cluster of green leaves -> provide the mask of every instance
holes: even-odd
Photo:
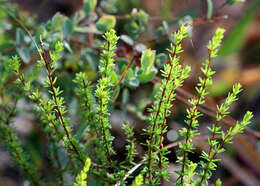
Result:
[[[5,85],[11,76],[9,66],[4,63],[0,63],[1,78],[0,83],[0,138],[2,143],[10,153],[11,158],[20,169],[21,173],[34,185],[40,185],[43,183],[40,179],[40,175],[37,171],[37,165],[32,160],[31,154],[30,154],[24,150],[22,141],[21,141],[16,133],[17,132],[12,125],[12,118],[16,115],[16,111],[15,106],[16,108],[17,100],[21,97],[17,94],[13,94],[9,95],[6,93],[10,91],[10,87]],[[13,99],[16,101],[10,105],[8,102]],[[15,68],[19,68],[19,64],[14,64]],[[19,91],[19,88],[14,91]],[[6,60],[8,59],[4,58]]]
[[[252,113],[248,111],[241,122],[236,123],[235,127],[230,128],[226,133],[222,131],[221,126],[219,126],[219,122],[229,113],[230,106],[233,102],[237,100],[237,95],[242,91],[241,86],[240,84],[235,84],[233,87],[233,92],[228,94],[228,96],[225,101],[224,103],[217,107],[216,121],[217,122],[211,126],[213,127],[209,128],[209,129],[212,134],[211,138],[208,138],[209,151],[208,153],[204,152],[202,153],[201,157],[207,161],[205,162],[201,161],[200,164],[202,170],[200,173],[201,176],[200,185],[204,185],[207,183],[203,182],[207,180],[211,177],[212,171],[216,170],[217,165],[214,163],[220,161],[220,159],[216,158],[216,155],[225,151],[223,147],[224,143],[225,144],[231,143],[232,137],[237,134],[241,133],[241,131],[251,122],[249,122],[252,117]],[[216,135],[221,135],[221,140],[216,139]]]
[[[50,89],[50,98],[45,98],[40,94],[39,90],[31,85],[33,79],[29,79],[25,78],[23,73],[20,70],[20,63],[18,58],[19,57],[15,56],[8,61],[8,65],[15,73],[18,78],[18,82],[20,83],[30,99],[36,103],[37,110],[41,117],[44,124],[41,127],[45,133],[48,138],[48,147],[49,155],[51,158],[53,166],[58,170],[58,174],[62,171],[61,158],[58,154],[64,148],[68,154],[68,156],[73,162],[72,171],[78,172],[74,167],[78,164],[83,162],[86,157],[85,153],[81,153],[81,148],[78,141],[76,139],[71,133],[71,127],[68,118],[64,116],[66,114],[67,110],[64,104],[64,99],[60,95],[62,92],[59,87],[55,88],[55,83],[58,78],[53,76],[55,70],[53,67],[57,61],[60,57],[60,53],[63,49],[61,42],[57,42],[55,46],[55,50],[50,53],[51,62],[47,60],[46,54],[47,54],[42,45],[42,57],[38,63],[37,68],[44,66],[47,72],[47,77],[44,82],[44,86]],[[63,182],[63,177],[60,173],[59,182]]]
[[[215,72],[211,70],[210,64],[211,65],[212,58],[216,58],[218,50],[223,37],[224,31],[223,29],[217,29],[216,34],[213,38],[209,43],[208,48],[208,53],[209,55],[202,67],[201,70],[204,76],[203,78],[199,77],[199,82],[196,88],[195,88],[198,95],[198,98],[193,98],[189,100],[189,102],[192,106],[191,108],[187,109],[187,120],[184,122],[187,124],[187,128],[183,128],[180,132],[180,135],[184,137],[186,141],[182,144],[181,144],[178,152],[179,156],[178,157],[178,161],[182,166],[182,170],[177,172],[180,176],[179,180],[182,185],[184,182],[184,176],[187,174],[185,170],[185,167],[189,165],[190,162],[189,162],[187,154],[193,150],[195,146],[191,143],[192,137],[200,135],[199,134],[198,129],[199,123],[197,118],[203,115],[198,111],[198,106],[204,103],[205,101],[205,97],[208,93],[208,87],[213,84],[212,83],[212,76]]]
[[[32,161],[30,155],[29,155],[23,150],[21,141],[19,139],[12,126],[11,125],[11,116],[14,114],[12,109],[6,107],[4,107],[8,109],[7,113],[3,112],[0,113],[0,134],[1,132],[0,138],[3,143],[10,153],[12,159],[15,163],[20,169],[23,175],[34,185],[41,185],[42,183],[40,179],[40,176],[36,170],[36,165],[31,162]],[[4,106],[1,103],[1,107]]]
[[[162,76],[164,77],[160,86],[160,90],[156,93],[155,98],[157,102],[150,111],[149,123],[152,123],[146,131],[150,138],[147,142],[148,149],[148,153],[146,154],[147,164],[147,169],[144,169],[144,173],[148,175],[150,184],[155,184],[159,181],[156,179],[152,179],[152,174],[156,173],[157,178],[168,179],[168,171],[164,169],[168,166],[168,161],[165,156],[166,152],[162,147],[163,139],[163,135],[167,130],[166,123],[166,119],[170,114],[170,108],[172,107],[172,103],[176,96],[175,92],[176,88],[182,86],[184,79],[188,77],[188,74],[191,68],[188,66],[183,69],[179,63],[180,59],[176,55],[182,52],[181,41],[188,36],[187,30],[189,26],[183,26],[174,34],[175,42],[169,50],[169,64],[165,64],[164,69],[162,72]],[[159,161],[160,171],[156,171],[157,170],[153,168],[158,164]],[[154,152],[159,152],[159,158],[153,153]]]
[[[128,17],[131,21],[129,23],[125,25],[125,30],[129,33],[127,34],[133,38],[137,38],[138,37],[140,33],[144,32],[145,28],[146,23],[147,25],[148,19],[148,14],[146,13],[142,10],[133,9],[131,13]]]
[[[208,49],[208,57],[205,62],[201,70],[204,76],[203,78],[199,77],[199,82],[196,88],[197,98],[194,97],[188,101],[192,107],[187,110],[187,121],[186,119],[187,128],[183,128],[180,132],[180,135],[184,137],[184,143],[180,144],[178,154],[179,154],[177,162],[181,164],[182,166],[181,170],[176,171],[179,175],[177,185],[207,185],[210,178],[213,170],[215,170],[217,166],[214,162],[221,161],[215,157],[216,155],[224,151],[223,145],[231,142],[233,135],[240,133],[244,130],[245,126],[249,124],[252,117],[252,113],[248,111],[245,115],[241,123],[237,122],[235,126],[230,128],[227,132],[224,132],[218,124],[227,114],[229,114],[228,110],[230,106],[233,102],[237,100],[237,96],[241,91],[241,84],[235,84],[233,88],[233,92],[229,94],[225,102],[219,107],[217,107],[216,119],[216,123],[209,129],[212,134],[211,138],[208,138],[209,152],[207,153],[203,151],[201,158],[207,162],[201,161],[199,163],[201,170],[198,176],[195,171],[198,166],[198,164],[193,162],[188,159],[188,153],[192,153],[195,148],[192,142],[192,138],[199,135],[198,129],[199,123],[197,118],[203,115],[198,110],[198,105],[205,103],[205,97],[208,93],[208,88],[212,83],[212,76],[215,72],[211,70],[210,66],[212,59],[216,57],[221,44],[223,38],[224,30],[218,28],[215,35],[210,42],[209,40]],[[221,140],[216,139],[216,135],[222,135]],[[218,185],[221,183],[218,181]]]
[[[107,32],[104,36],[107,42],[104,44],[103,48],[104,52],[102,53],[100,62],[99,67],[99,72],[101,75],[101,79],[98,80],[98,83],[97,88],[95,92],[95,96],[97,97],[97,114],[98,112],[97,118],[98,126],[97,124],[98,130],[98,135],[100,138],[102,145],[102,149],[106,151],[105,153],[106,155],[107,164],[111,164],[112,162],[111,156],[115,153],[112,147],[112,142],[114,138],[111,135],[110,131],[111,126],[109,122],[109,110],[108,112],[109,103],[113,94],[112,88],[114,87],[113,78],[114,70],[113,72],[114,61],[113,56],[114,58],[115,54],[114,50],[116,47],[117,40],[119,39],[115,34],[115,30],[110,30],[112,31]]]

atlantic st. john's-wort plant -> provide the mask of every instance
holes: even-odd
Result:
[[[112,28],[104,34],[104,41],[99,63],[99,73],[100,77],[97,82],[88,81],[88,73],[79,72],[73,81],[77,85],[75,92],[79,100],[81,112],[79,117],[80,127],[84,131],[80,134],[74,134],[65,100],[62,95],[63,91],[55,84],[58,80],[56,73],[57,64],[62,57],[63,45],[60,41],[56,42],[52,50],[47,51],[43,40],[39,46],[40,59],[33,69],[34,74],[45,73],[45,78],[42,82],[42,86],[36,86],[34,77],[25,75],[21,69],[18,56],[11,57],[5,67],[7,73],[4,77],[9,76],[11,71],[15,74],[17,79],[16,84],[19,92],[23,92],[34,102],[34,107],[41,119],[39,126],[46,136],[48,143],[48,155],[55,173],[55,179],[48,184],[59,185],[86,185],[87,181],[98,180],[95,184],[116,185],[164,185],[171,173],[168,168],[170,163],[167,157],[169,150],[164,144],[164,135],[167,131],[167,119],[170,115],[176,95],[176,89],[182,86],[185,79],[189,77],[190,66],[182,67],[179,54],[183,52],[182,41],[188,37],[190,25],[182,25],[174,34],[174,41],[168,50],[169,62],[165,64],[161,72],[162,79],[160,86],[155,95],[153,107],[149,109],[148,128],[143,132],[147,135],[146,151],[142,161],[138,163],[134,160],[137,154],[133,128],[126,121],[123,127],[127,140],[126,150],[127,154],[124,161],[119,162],[112,157],[116,154],[113,145],[114,138],[111,133],[110,114],[115,106],[114,98],[118,95],[124,85],[118,84],[120,76],[118,68],[115,64],[115,51],[119,37]],[[220,161],[217,155],[225,151],[224,145],[232,142],[233,136],[242,132],[249,123],[253,114],[248,111],[240,122],[224,131],[219,124],[224,117],[229,114],[229,110],[232,103],[237,100],[237,95],[242,91],[241,84],[235,84],[225,101],[217,107],[216,120],[209,129],[211,136],[207,139],[209,150],[201,153],[201,160],[198,164],[189,160],[188,154],[194,152],[195,146],[191,139],[199,135],[198,127],[199,123],[198,118],[203,115],[197,108],[203,104],[208,93],[208,87],[212,85],[212,77],[215,73],[211,68],[211,64],[217,55],[224,33],[224,29],[219,28],[208,45],[208,56],[201,69],[202,74],[196,87],[196,94],[189,102],[191,106],[186,110],[187,114],[185,122],[187,126],[179,131],[183,139],[179,144],[178,153],[178,159],[176,163],[180,165],[180,169],[174,171],[180,176],[173,185],[208,185],[211,177],[217,167],[216,162]],[[38,173],[37,166],[32,163],[30,155],[23,150],[21,143],[10,124],[15,113],[15,104],[5,106],[5,102],[1,102],[1,121],[0,126],[1,138],[25,177],[30,181],[31,185],[47,185],[46,180]],[[142,53],[141,61],[142,67],[136,68],[136,72],[142,81],[150,81],[155,73],[153,63],[155,51],[147,50]],[[75,180],[73,184],[67,175],[71,175]],[[43,94],[42,89],[47,89],[49,94]],[[215,185],[221,185],[220,179]],[[9,78],[4,78],[3,83]],[[21,99],[20,95],[15,99]],[[135,169],[138,165],[139,169]]]
[[[250,122],[252,116],[252,112],[247,112],[241,121],[228,129],[222,127],[221,123],[228,114],[232,103],[236,101],[238,96],[242,89],[240,84],[235,84],[224,102],[217,106],[216,119],[208,129],[211,135],[207,138],[208,150],[201,153],[198,163],[190,160],[190,155],[197,150],[193,139],[200,135],[199,130],[201,113],[199,109],[205,102],[210,86],[215,86],[212,82],[212,76],[215,72],[211,70],[211,65],[218,52],[224,33],[224,29],[217,29],[216,34],[208,44],[208,56],[201,69],[202,74],[196,87],[194,97],[188,101],[190,106],[186,112],[185,127],[178,132],[181,137],[177,151],[177,162],[172,162],[168,159],[172,154],[166,143],[165,138],[170,122],[172,111],[176,109],[173,104],[176,97],[176,90],[181,87],[189,75],[191,68],[187,66],[183,67],[180,56],[183,51],[182,42],[192,31],[191,26],[196,15],[186,17],[178,22],[184,24],[175,32],[170,31],[170,27],[174,25],[172,21],[164,21],[155,32],[156,38],[166,38],[172,42],[167,54],[147,48],[145,43],[140,42],[140,36],[144,33],[150,16],[145,11],[135,8],[128,14],[116,17],[129,2],[134,7],[137,1],[97,0],[84,0],[82,9],[77,12],[70,18],[57,13],[49,21],[40,25],[23,11],[7,1],[0,2],[0,77],[0,136],[1,142],[10,153],[11,158],[31,185],[132,185],[136,186],[145,185],[165,185],[171,175],[177,175],[178,179],[169,184],[176,185],[209,185],[213,183],[211,179],[220,161],[218,154],[225,151],[225,145],[231,143],[234,135],[241,133]],[[42,156],[35,156],[35,151],[30,151],[25,141],[17,132],[13,124],[13,118],[20,115],[21,110],[34,114],[35,126],[42,139]],[[129,90],[133,91],[159,77],[163,80],[154,85],[154,89],[151,107],[147,109],[148,114],[144,115],[141,101],[133,107],[128,107],[127,102]],[[111,116],[119,106],[126,119],[121,125],[126,140],[124,146],[125,152],[123,160],[115,157],[121,153],[116,150],[116,140],[112,132],[112,120]],[[143,133],[146,141],[140,144],[132,124],[137,122],[127,119],[130,110],[147,125]],[[212,1],[208,0],[207,19],[214,18],[214,10]],[[118,37],[112,28],[116,27],[125,31]],[[223,6],[227,4],[231,5],[243,0],[224,1]],[[48,159],[47,172],[40,164]],[[179,166],[174,170],[169,170],[170,164],[175,163]],[[125,60],[124,56],[133,57],[129,62]],[[24,108],[18,108],[22,101]],[[216,185],[221,185],[221,181],[217,180]],[[144,149],[143,153],[139,151],[140,147]],[[120,25],[122,20],[126,20],[124,24]],[[26,108],[28,104],[30,108],[29,112]]]

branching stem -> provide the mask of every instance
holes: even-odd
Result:
[[[187,133],[188,134],[192,128],[192,125],[194,121],[195,113],[198,109],[199,104],[202,97],[202,94],[199,94],[198,100],[195,106],[195,108],[190,120],[189,125],[188,123]],[[181,176],[180,180],[181,178],[181,185],[183,185],[184,181],[185,164],[187,155],[187,151],[184,151],[183,156],[182,166],[181,171],[182,172]],[[209,70],[211,62],[211,50],[208,50],[208,54],[209,58],[208,56],[209,61],[206,68],[206,73],[204,74],[207,74]],[[204,80],[204,82],[202,86],[202,89],[200,90],[204,91],[206,87],[206,83],[209,77],[207,75]],[[185,143],[186,145],[188,141],[189,139],[190,141],[190,137],[187,135],[186,134]]]
[[[154,135],[154,133],[156,126],[157,122],[156,122],[160,112],[163,99],[163,98],[165,95],[166,88],[168,84],[172,73],[173,67],[173,65],[171,65],[169,74],[166,81],[166,85],[163,89],[161,97],[159,102],[158,111],[157,109],[156,114],[152,127],[152,132],[150,138],[149,148],[148,157],[148,177],[150,184],[152,183],[151,166],[152,147]],[[172,55],[172,58],[174,58],[176,54],[176,44],[174,47],[174,51]]]

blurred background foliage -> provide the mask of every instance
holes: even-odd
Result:
[[[185,111],[187,100],[193,93],[193,89],[197,81],[201,63],[205,58],[207,54],[206,44],[218,26],[228,30],[219,57],[213,62],[213,69],[218,72],[214,77],[215,85],[210,88],[211,95],[207,97],[207,103],[200,108],[209,117],[201,121],[200,129],[202,136],[208,134],[207,126],[212,123],[216,104],[221,103],[226,96],[228,91],[235,82],[240,82],[245,90],[240,97],[239,102],[233,106],[231,115],[237,119],[241,119],[241,114],[250,109],[254,114],[254,119],[245,136],[238,136],[234,141],[234,145],[227,148],[227,152],[222,157],[221,167],[213,178],[220,177],[223,181],[223,185],[260,185],[260,96],[260,0],[248,0],[242,3],[238,0],[130,0],[126,1],[118,0],[43,0],[39,1],[31,0],[16,0],[8,1],[0,0],[0,102],[17,108],[17,114],[12,120],[16,131],[23,142],[24,148],[33,155],[33,161],[37,163],[44,175],[51,176],[48,170],[49,164],[44,148],[46,142],[46,138],[38,127],[39,117],[34,112],[32,103],[21,94],[15,93],[19,87],[15,88],[14,83],[15,77],[6,73],[5,64],[8,57],[18,55],[22,61],[22,68],[29,77],[35,79],[35,86],[40,88],[45,73],[40,72],[38,77],[34,76],[35,72],[33,67],[39,58],[36,47],[40,41],[40,36],[44,39],[46,50],[53,48],[56,41],[62,41],[65,48],[61,62],[57,64],[57,83],[64,91],[63,95],[69,110],[69,114],[75,133],[80,135],[82,129],[78,122],[78,112],[79,104],[75,96],[75,85],[72,81],[76,73],[82,71],[87,72],[89,80],[96,82],[98,77],[97,68],[101,46],[103,41],[101,35],[110,28],[115,28],[120,38],[117,51],[116,64],[121,78],[115,76],[115,81],[123,86],[123,90],[115,98],[115,108],[111,115],[112,133],[115,137],[114,144],[117,154],[114,158],[120,160],[124,157],[126,141],[122,131],[121,126],[127,118],[135,128],[135,134],[138,144],[138,157],[136,161],[140,160],[145,150],[142,144],[146,137],[139,134],[146,126],[147,110],[151,107],[155,90],[159,88],[156,83],[160,81],[158,72],[167,61],[166,49],[173,40],[172,32],[176,30],[180,23],[191,24],[190,37],[184,43],[185,51],[182,55],[182,63],[192,65],[191,75],[183,87],[177,91],[177,98],[166,136],[166,144],[171,144],[179,140],[177,130],[184,126]],[[27,185],[25,181],[11,161],[9,155],[0,145],[0,185]],[[170,169],[174,170],[176,157],[174,147],[168,156],[171,161]],[[196,142],[200,150],[205,148],[205,141],[199,137]],[[230,126],[235,119],[229,117],[223,122],[223,126]],[[190,154],[192,160],[199,161],[199,156],[195,154]],[[92,180],[91,185],[96,185],[99,180]],[[175,179],[175,175],[171,175],[171,179]]]

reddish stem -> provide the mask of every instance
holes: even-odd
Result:
[[[152,132],[151,134],[149,146],[148,159],[148,176],[150,184],[152,183],[151,168],[151,162],[152,148],[154,133],[156,125],[157,124],[156,121],[159,115],[160,111],[163,98],[165,94],[166,88],[170,79],[173,67],[173,65],[171,65],[170,71],[166,81],[166,84],[162,92],[162,93],[159,104],[158,109],[156,113],[156,114],[152,128]],[[172,55],[172,57],[174,57],[176,53],[176,44],[174,47],[174,51]]]
[[[43,42],[41,42],[41,44],[42,56],[45,63],[45,66],[47,70],[49,83],[50,83],[50,87],[53,95],[54,101],[56,108],[57,114],[61,122],[63,128],[68,139],[70,144],[71,144],[72,148],[77,155],[79,160],[84,164],[84,162],[82,158],[81,160],[80,154],[78,150],[72,141],[71,138],[70,134],[65,124],[63,116],[61,113],[60,109],[58,105],[57,97],[56,93],[54,89],[54,84],[51,76],[51,72],[52,70],[47,59],[46,53],[43,47]]]
[[[118,83],[118,86],[120,86],[120,84],[121,84],[123,80],[126,76],[130,68],[133,64],[134,63],[136,58],[137,58],[137,55],[134,55],[134,56],[131,60],[127,67],[123,73]]]
[[[212,152],[213,146],[214,145],[210,145],[208,156],[209,156],[209,160],[205,169],[204,168],[204,173],[200,181],[200,183],[204,183],[203,182],[205,178],[205,176],[208,170],[210,164],[215,157],[215,152],[212,157],[210,157]],[[219,123],[219,122],[220,121],[216,122],[213,133],[212,134],[210,141],[211,141],[215,140],[216,130],[217,127]],[[222,110],[219,112],[218,113],[220,116],[222,112]]]
[[[195,115],[194,113],[198,110],[198,108],[200,101],[202,97],[201,94],[200,94],[197,102],[195,106],[195,108],[190,120],[189,124],[188,125],[187,132],[188,134],[190,130],[191,130]],[[182,172],[181,177],[181,185],[183,185],[184,174],[185,170],[185,164],[187,153],[187,151],[184,151],[183,156],[182,166],[181,171]],[[209,60],[209,62],[205,73],[206,75],[210,67],[211,61],[211,50],[208,50]],[[202,86],[202,90],[203,92],[206,86],[206,83],[208,79],[208,76],[206,76],[204,82]],[[187,134],[185,140],[185,144],[187,144],[187,143],[190,138]]]
[[[165,125],[166,121],[166,117],[167,109],[165,109],[164,114],[162,127],[161,129],[160,140],[159,145],[160,143],[159,159],[159,167],[161,171],[162,169],[162,160],[161,151],[163,147],[162,141],[163,139],[163,132]],[[169,95],[167,100],[167,104],[169,103],[171,95],[174,91],[175,90],[171,90],[170,94]],[[161,178],[161,182],[162,186],[164,186],[164,180],[165,179]]]

